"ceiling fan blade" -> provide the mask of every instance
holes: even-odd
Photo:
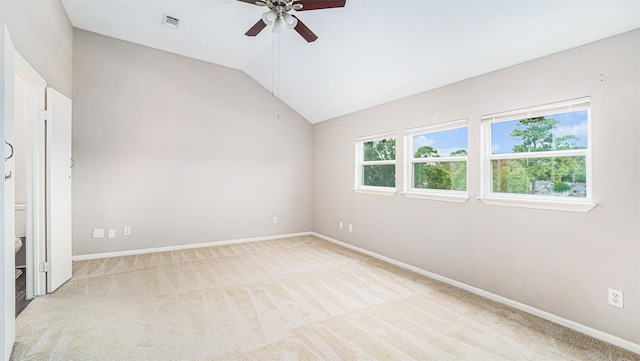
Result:
[[[294,16],[298,21],[297,24],[294,29],[296,31],[309,43],[314,41],[318,39],[318,36],[316,35],[305,25],[296,17]]]
[[[300,9],[298,11],[314,10],[323,9],[343,7],[345,6],[346,0],[297,0],[292,3],[295,4],[300,4],[304,6]]]
[[[254,0],[236,0],[239,1],[255,5],[257,5],[264,6],[256,3],[258,1]],[[262,2],[261,0],[260,2]]]
[[[246,36],[255,36],[263,30],[267,25],[261,18],[258,22],[245,33]]]

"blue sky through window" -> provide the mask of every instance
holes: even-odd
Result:
[[[578,138],[575,143],[576,147],[587,148],[588,140],[588,117],[587,110],[548,115],[544,116],[547,118],[552,118],[560,123],[552,130],[554,137],[569,135],[573,135]],[[514,146],[520,144],[521,140],[512,138],[510,134],[512,130],[516,129],[516,125],[520,119],[501,122],[492,123],[491,127],[492,147],[492,154],[501,154],[512,153]]]
[[[438,151],[438,155],[442,157],[448,157],[453,152],[457,150],[463,149],[467,150],[468,144],[468,127],[463,127],[461,128],[449,129],[447,130],[424,134],[414,136],[414,143],[413,152],[415,153],[417,149],[423,146],[430,146]]]

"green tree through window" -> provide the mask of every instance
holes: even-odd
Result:
[[[493,160],[492,165],[494,176],[494,191],[506,193],[545,194],[555,194],[568,192],[572,187],[564,181],[573,182],[586,181],[586,156],[558,156],[556,157],[549,157]],[[579,138],[572,134],[558,136],[554,134],[560,122],[551,117],[536,117],[517,120],[514,129],[508,134],[517,142],[512,149],[513,153],[547,152],[580,149],[585,149],[577,145]]]
[[[362,185],[367,186],[395,187],[395,164],[371,164],[362,166]],[[395,160],[396,156],[396,138],[389,138],[380,140],[363,142],[363,159],[365,162],[380,161]]]
[[[467,119],[461,119],[405,130],[405,140],[407,147],[406,161],[405,166],[411,170],[410,178],[405,180],[405,194],[411,194],[407,197],[447,200],[448,196],[453,196],[449,199],[460,200],[467,188],[467,158],[468,136]]]
[[[448,190],[466,190],[466,161],[444,162],[422,163],[414,163],[414,180],[413,187],[418,188]],[[441,158],[437,150],[430,146],[423,146],[414,151],[414,158]],[[451,153],[451,157],[466,157],[468,152],[464,149],[460,149]]]

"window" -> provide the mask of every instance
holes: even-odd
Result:
[[[408,197],[463,202],[468,199],[467,190],[467,156],[468,140],[467,119],[430,126],[411,129],[405,131],[405,185],[403,194]]]
[[[512,205],[523,207],[579,211],[586,212],[595,206],[591,201],[590,97],[570,101],[486,116],[482,117],[483,147],[483,185],[481,201],[490,204]]]
[[[386,195],[394,195],[396,191],[395,187],[396,177],[396,141],[394,133],[386,133],[373,136],[358,138],[356,141],[356,175],[354,192],[366,193]]]

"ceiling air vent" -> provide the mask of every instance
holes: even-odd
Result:
[[[178,29],[179,24],[180,20],[174,17],[164,14],[162,23],[169,27]]]

